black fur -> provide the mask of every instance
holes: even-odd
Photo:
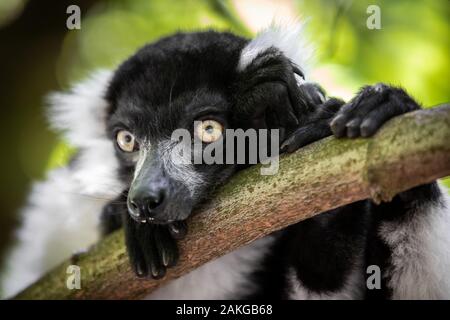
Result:
[[[150,140],[154,148],[177,128],[186,128],[192,131],[192,122],[197,119],[212,118],[222,122],[225,128],[277,128],[281,130],[281,152],[292,152],[305,145],[333,134],[337,137],[371,136],[390,118],[421,107],[401,89],[381,84],[365,87],[347,104],[335,98],[327,98],[319,86],[308,83],[298,86],[294,73],[300,74],[300,70],[275,47],[261,53],[243,72],[237,69],[241,51],[249,40],[230,34],[210,31],[190,34],[180,33],[144,47],[118,68],[107,92],[110,107],[107,122],[112,141],[118,129],[126,129],[134,133],[138,141]],[[316,293],[332,293],[340,290],[348,277],[351,270],[358,270],[364,279],[366,265],[376,264],[383,268],[389,266],[390,250],[377,235],[377,227],[384,219],[405,219],[413,202],[428,202],[439,197],[434,183],[398,195],[392,202],[378,206],[367,200],[326,212],[277,233],[277,239],[261,268],[252,275],[259,289],[246,298],[288,298],[289,286],[285,274],[291,269],[305,288]],[[122,216],[125,227],[127,248],[133,268],[138,276],[160,278],[178,259],[177,239],[187,232],[183,220],[208,197],[212,190],[221,185],[242,166],[232,165],[196,165],[194,170],[205,178],[195,197],[185,194],[180,198],[176,181],[168,181],[174,186],[167,199],[171,207],[162,213],[176,220],[155,224],[135,222],[128,213],[125,198],[106,207],[103,214],[106,233],[119,226],[118,214]],[[121,162],[120,175],[130,185],[135,165],[130,156],[118,150],[117,155]],[[366,293],[367,297],[389,297],[390,292],[384,285],[382,290]],[[154,149],[153,160],[161,162],[163,155]],[[153,173],[168,179],[162,169],[153,169]],[[361,289],[365,291],[365,283],[360,283]]]

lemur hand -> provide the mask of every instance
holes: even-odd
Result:
[[[129,214],[126,203],[126,192],[123,192],[118,198],[112,201],[105,206],[101,216],[101,231],[104,236],[120,228],[123,223],[125,231],[125,240],[132,268],[138,277],[145,277],[149,276],[156,279],[164,276],[167,268],[173,266],[177,263],[179,257],[178,252],[178,247],[176,241],[184,238],[187,232],[187,226],[185,222],[181,221],[166,225],[158,225],[146,223],[139,223],[132,219]]]
[[[314,111],[304,125],[300,127],[283,142],[281,149],[283,151],[292,152],[303,146],[332,134],[338,138],[345,137],[353,138],[360,137],[368,137],[372,135],[386,122],[390,119],[398,115],[419,109],[420,107],[404,90],[386,85],[382,83],[371,86],[366,86],[362,88],[355,98],[345,104],[340,100],[332,98],[319,105],[316,106]]]
[[[321,93],[314,89],[311,84],[300,86],[303,93],[301,94],[305,96],[305,91],[310,93],[307,95],[311,111],[304,116],[303,124],[301,125],[286,138],[281,145],[281,152],[293,152],[302,147],[316,141],[331,135],[332,134],[330,126],[330,122],[344,103],[343,101],[335,98],[331,98],[325,101],[315,102],[318,99],[308,98]]]
[[[401,114],[420,109],[419,104],[412,99],[403,89],[397,88],[380,83],[372,86],[366,86],[362,88],[356,97],[342,107],[331,122],[331,127],[333,134],[337,137],[347,137],[351,138],[372,136],[383,124],[392,118]]]
[[[179,256],[178,247],[176,241],[183,238],[187,232],[187,226],[185,222],[175,222],[168,225],[160,225],[148,223],[139,223],[132,219],[127,212],[125,219],[125,236],[126,244],[132,268],[138,277],[150,277],[156,279],[162,278],[166,273],[166,269],[173,266],[178,262]]]
[[[251,128],[256,129],[280,129],[281,137],[283,141],[284,132],[289,132],[298,127],[302,115],[306,113],[307,105],[298,89],[298,84],[297,79],[302,76],[301,71],[295,66],[280,52],[274,49],[269,49],[263,54],[254,59],[251,64],[244,69],[239,75],[235,90],[233,112],[234,120],[237,127],[245,129]]]

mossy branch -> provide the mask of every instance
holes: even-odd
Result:
[[[256,239],[322,212],[359,200],[371,198],[377,202],[387,201],[400,192],[450,174],[450,104],[432,109],[422,110],[395,118],[387,123],[372,139],[335,139],[331,137],[305,147],[293,154],[281,156],[278,174],[271,176],[261,176],[257,166],[240,173],[218,191],[213,200],[205,204],[189,222],[190,231],[187,237],[180,242],[181,258],[177,266],[169,270],[165,278],[161,280],[138,280],[130,269],[123,239],[123,231],[116,232],[102,241],[89,252],[78,257],[76,262],[69,260],[56,268],[16,297],[20,299],[107,299],[111,298],[128,299],[141,298],[159,286]],[[81,269],[81,290],[69,290],[66,285],[68,275],[66,269],[69,264],[78,264]]]

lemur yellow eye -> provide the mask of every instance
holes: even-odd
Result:
[[[206,143],[210,143],[219,140],[222,135],[224,129],[222,124],[217,121],[213,120],[203,120],[197,126],[195,130],[197,135],[200,139],[202,141]]]
[[[117,138],[117,143],[121,150],[125,152],[131,152],[129,153],[136,151],[136,145],[135,138],[133,134],[126,130],[122,130],[117,133],[116,140]]]

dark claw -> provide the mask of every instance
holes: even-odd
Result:
[[[137,264],[136,262],[135,272],[136,276],[140,278],[144,278],[147,277],[147,270],[144,264],[140,262],[138,262]]]
[[[170,263],[170,258],[167,253],[168,252],[163,251],[162,254],[162,260],[163,266],[168,267]]]
[[[164,266],[160,266],[156,264],[152,263],[150,268],[151,270],[151,277],[156,280],[160,279],[164,277],[166,273],[166,269]]]
[[[176,239],[171,235],[169,226],[160,226],[163,230],[159,233],[155,235],[155,242],[157,250],[160,254],[159,258],[163,267],[171,267],[175,265],[178,261],[179,255],[178,247],[176,243]]]
[[[166,244],[168,245],[165,249],[160,249],[161,251],[161,261],[163,266],[166,267],[172,267],[176,265],[178,261],[179,257],[178,247],[177,247],[176,243],[171,244]]]
[[[292,135],[285,139],[280,148],[280,152],[286,152],[290,153],[298,149],[297,145],[299,144],[297,143],[298,137],[298,131],[297,131],[292,134]]]

